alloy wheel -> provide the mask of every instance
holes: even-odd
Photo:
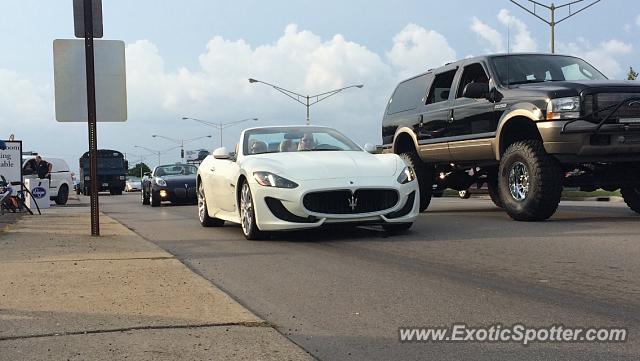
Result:
[[[510,168],[508,182],[511,195],[515,200],[520,202],[525,200],[529,191],[530,182],[529,177],[529,173],[527,167],[524,163],[520,162],[515,162]]]
[[[250,233],[252,225],[253,219],[253,206],[251,192],[248,183],[244,183],[241,191],[240,208],[241,224],[245,235]]]
[[[203,184],[201,182],[198,187],[197,197],[198,203],[198,210],[199,218],[200,222],[204,222],[205,218],[206,206],[206,200],[204,194]]]

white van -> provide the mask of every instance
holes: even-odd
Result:
[[[50,185],[49,191],[50,199],[55,201],[59,205],[63,205],[67,203],[69,193],[73,188],[73,181],[69,167],[65,160],[58,158],[51,158],[43,157],[41,158],[52,165]],[[23,157],[23,174],[24,178],[34,178],[38,176],[34,174],[27,174],[25,168],[28,161],[35,158],[35,156],[31,156],[27,157]]]

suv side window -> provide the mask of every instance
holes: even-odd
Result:
[[[464,90],[465,86],[471,83],[488,83],[489,79],[484,69],[480,63],[475,63],[465,67],[461,78],[459,86],[457,90],[456,98],[461,98]]]
[[[430,89],[429,94],[427,98],[426,104],[432,104],[448,100],[454,77],[456,73],[457,69],[454,69],[449,71],[442,73],[436,75],[433,83]]]
[[[399,84],[394,93],[389,101],[389,105],[387,113],[389,115],[405,111],[416,109],[427,87],[427,78],[429,74],[425,74],[420,76],[407,80]]]

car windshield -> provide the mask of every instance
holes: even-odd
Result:
[[[183,164],[177,164],[175,165],[168,165],[158,166],[154,171],[154,175],[159,177],[163,176],[182,175],[192,175],[197,174],[197,167],[193,165]]]
[[[293,152],[304,151],[361,151],[360,147],[348,138],[332,128],[302,126],[304,127],[285,127],[263,128],[252,129],[245,132],[243,147],[243,154],[248,155],[268,153]]]
[[[602,73],[583,60],[575,57],[551,55],[540,55],[533,54],[529,55],[509,55],[493,57],[492,62],[498,76],[500,83],[504,85],[512,85],[556,81],[602,80],[607,79]]]

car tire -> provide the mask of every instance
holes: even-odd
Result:
[[[469,199],[471,196],[471,192],[468,190],[461,190],[463,191],[459,191],[458,194],[461,199]]]
[[[224,220],[212,217],[209,216],[208,211],[205,194],[204,193],[204,187],[201,181],[198,187],[198,196],[197,201],[198,209],[198,213],[200,224],[204,227],[222,227],[225,222]]]
[[[560,165],[554,157],[547,154],[541,141],[536,140],[517,141],[509,146],[502,157],[499,173],[499,195],[505,210],[512,219],[519,221],[542,221],[547,219],[555,213],[560,201],[562,189],[562,174]]]
[[[141,192],[141,201],[142,205],[149,205],[150,203],[149,195],[143,189]]]
[[[434,174],[433,167],[422,162],[415,150],[410,152],[405,152],[400,154],[400,156],[404,161],[407,166],[411,166],[413,168],[416,175],[419,187],[420,199],[420,204],[419,211],[424,212],[428,207],[432,198],[433,186],[433,176]]]
[[[159,207],[161,204],[161,202],[159,198],[158,199],[159,195],[158,196],[154,196],[154,192],[152,191],[150,191],[150,205],[153,207]]]
[[[55,199],[55,203],[59,205],[64,205],[67,203],[69,194],[69,189],[67,185],[66,184],[62,184],[59,189],[57,197]]]
[[[243,233],[246,239],[251,240],[258,240],[266,238],[267,234],[258,228],[255,215],[255,210],[252,193],[249,185],[246,181],[241,184],[241,192],[239,202],[240,222]]]
[[[402,223],[394,224],[390,223],[384,224],[382,226],[385,231],[392,234],[399,233],[406,231],[412,227],[413,223],[414,222],[410,222],[408,223]]]
[[[504,208],[500,197],[498,182],[498,168],[492,168],[487,175],[487,187],[489,195],[494,205],[500,208]]]
[[[640,188],[625,187],[620,190],[622,196],[625,202],[629,208],[637,213],[640,213]]]

